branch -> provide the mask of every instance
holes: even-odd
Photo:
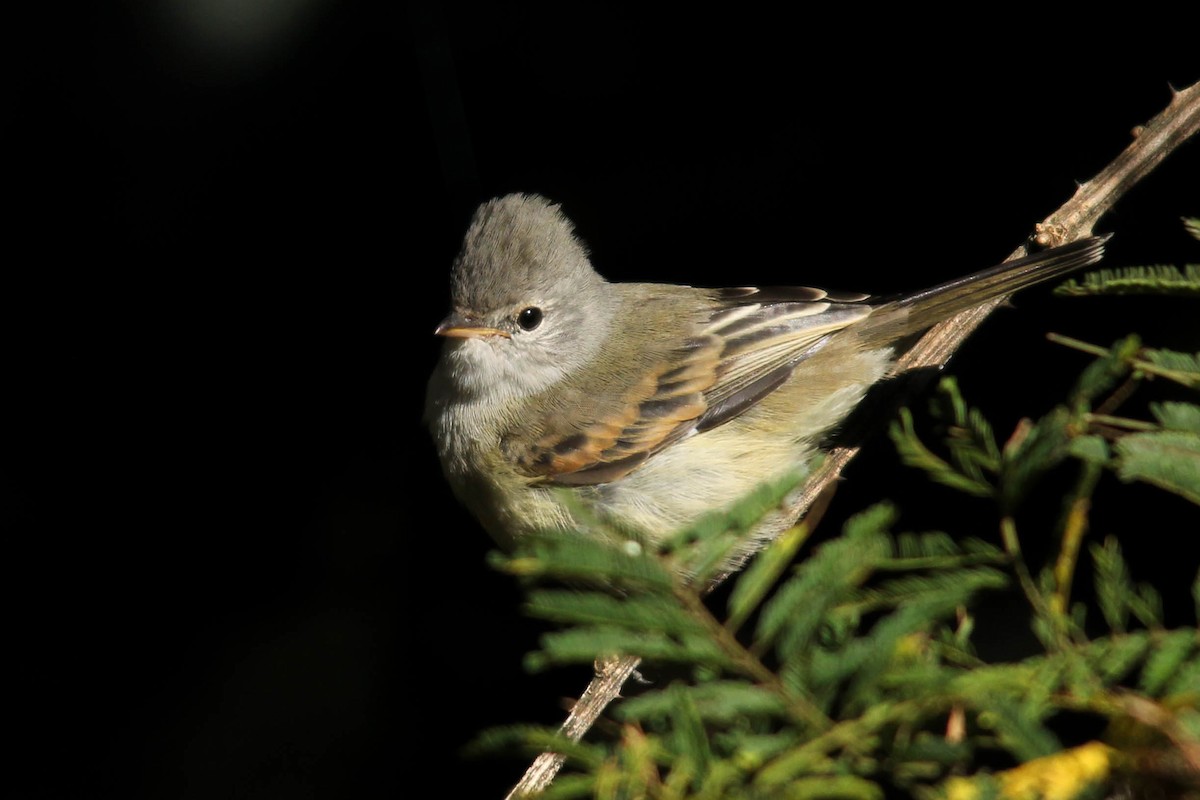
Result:
[[[1053,247],[1089,235],[1099,217],[1108,212],[1122,196],[1181,144],[1200,129],[1200,82],[1175,93],[1167,108],[1145,125],[1135,130],[1135,140],[1092,180],[1080,185],[1071,199],[1035,227],[1037,243]],[[941,368],[962,343],[1004,299],[998,298],[935,325],[915,346],[898,359],[893,371],[897,374],[921,367]],[[807,482],[799,498],[785,510],[792,519],[802,515],[822,491],[839,479],[841,471],[858,452],[858,447],[835,448],[818,470]],[[1028,254],[1023,245],[1010,255],[1009,261]]]
[[[1079,186],[1073,197],[1036,227],[1035,241],[1041,246],[1057,246],[1091,234],[1094,224],[1131,188],[1200,128],[1200,82],[1174,94],[1167,108],[1143,126],[1135,129],[1133,142],[1093,179]],[[1004,299],[998,298],[937,324],[895,362],[893,375],[919,368],[942,368],[959,346]],[[619,692],[638,664],[638,658],[620,657],[602,665],[561,728],[562,734],[577,742]],[[843,469],[858,452],[859,447],[841,447],[833,449],[799,492],[785,503],[780,520],[763,540],[764,545],[791,527],[839,478]],[[550,784],[565,759],[556,753],[544,753],[536,759],[505,800],[535,795]],[[1010,255],[1009,261],[1028,254],[1024,245]]]
[[[579,741],[606,707],[619,696],[621,688],[633,673],[640,660],[635,657],[622,656],[597,664],[596,673],[581,697],[574,706],[559,732],[573,741]],[[549,785],[565,761],[565,757],[559,753],[547,752],[539,755],[504,800],[514,800],[536,794]]]

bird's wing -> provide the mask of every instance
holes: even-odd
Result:
[[[831,334],[867,317],[873,311],[865,294],[834,293],[807,287],[741,287],[716,291],[718,303],[704,332],[719,339],[723,345],[716,380],[704,393],[708,407],[695,424],[698,431],[710,429],[738,416],[787,380],[795,366],[820,348]]]
[[[625,375],[634,372],[634,380],[618,382],[619,391],[604,391],[601,400],[584,396],[577,402],[561,403],[538,423],[536,435],[509,436],[502,446],[519,471],[544,482],[563,485],[604,484],[626,475],[668,444],[697,432],[714,428],[743,413],[785,382],[796,365],[821,347],[828,335],[866,317],[871,312],[864,295],[839,295],[804,287],[758,289],[749,287],[707,291],[703,296],[707,310],[685,338],[642,363],[621,364]]]
[[[624,476],[672,441],[719,426],[745,412],[785,382],[798,364],[823,347],[833,333],[875,316],[859,328],[862,346],[879,348],[962,310],[1029,285],[1059,277],[1100,260],[1107,237],[1091,237],[988,269],[915,293],[885,301],[860,294],[840,294],[804,287],[697,290],[676,287],[679,314],[692,314],[675,339],[655,340],[649,346],[664,348],[648,354],[642,350],[627,359],[607,358],[611,373],[576,388],[576,393],[533,424],[536,432],[511,439],[526,443],[508,453],[521,471],[549,483],[572,485],[605,483]],[[638,298],[647,304],[672,293],[663,286]],[[654,313],[647,318],[670,319],[670,314]]]

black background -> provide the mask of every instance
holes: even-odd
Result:
[[[982,27],[906,9],[886,17],[847,7],[810,20],[768,14],[648,16],[598,5],[511,4],[489,8],[372,2],[211,3],[95,4],[82,13],[49,8],[4,30],[5,113],[0,118],[5,202],[3,510],[12,733],[19,739],[9,783],[20,797],[401,797],[419,776],[448,781],[451,796],[499,797],[520,771],[520,762],[461,760],[459,748],[485,725],[559,719],[561,698],[579,689],[586,671],[531,678],[519,666],[541,627],[520,617],[517,589],[484,565],[489,541],[448,495],[420,419],[425,381],[438,352],[431,330],[446,310],[446,271],[474,204],[505,191],[537,191],[563,203],[606,277],[699,283],[803,283],[883,293],[918,287],[999,261],[1169,101],[1169,88],[1200,79],[1194,48],[1121,24],[1085,33],[1063,19],[991,19]],[[969,398],[989,411],[1000,434],[1057,402],[1086,360],[1043,341],[1048,329],[1103,343],[1132,330],[1179,350],[1200,346],[1194,301],[1060,300],[1031,291],[977,334],[953,362]],[[1115,232],[1108,264],[1197,260],[1177,218],[1200,213],[1200,145],[1189,144],[1128,196],[1101,229]],[[1138,577],[1178,589],[1195,575],[1193,506],[1137,489],[1093,518],[1099,533],[1139,530]],[[899,469],[883,437],[849,470],[830,523],[877,499],[911,497],[922,481]],[[905,508],[904,523],[992,535],[991,517],[964,525],[937,514],[939,493]]]

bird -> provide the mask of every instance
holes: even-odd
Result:
[[[1101,258],[1107,236],[1093,236],[918,291],[886,298],[800,286],[707,288],[661,283],[609,282],[594,269],[588,251],[560,206],[539,195],[516,193],[491,199],[476,209],[450,270],[450,312],[434,330],[445,342],[427,387],[424,417],[452,491],[501,547],[510,549],[526,534],[586,531],[588,517],[612,520],[653,544],[709,515],[729,508],[764,483],[811,466],[822,444],[887,372],[906,339],[967,308],[1093,264]],[[766,534],[765,528],[748,531],[736,557],[755,551]]]

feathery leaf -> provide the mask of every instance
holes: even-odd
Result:
[[[1154,641],[1155,646],[1144,664],[1137,688],[1149,697],[1160,697],[1169,683],[1184,667],[1190,658],[1195,658],[1200,651],[1196,631],[1192,629],[1182,629],[1165,633]],[[1193,687],[1193,691],[1200,691],[1200,682]]]
[[[1143,481],[1179,495],[1196,504],[1200,504],[1200,433],[1188,431],[1162,431],[1131,434],[1120,439],[1116,444],[1116,451],[1119,457],[1118,474],[1123,481]]]
[[[588,626],[544,634],[540,639],[541,650],[528,655],[525,662],[530,671],[540,671],[553,664],[588,663],[617,654],[635,656],[650,660],[725,667],[729,665],[728,658],[715,643],[705,636],[670,637],[663,634],[631,631],[614,627]]]
[[[803,522],[785,532],[763,551],[757,555],[736,581],[728,601],[728,619],[725,625],[731,630],[737,631],[750,615],[760,604],[767,593],[794,559],[797,552],[808,537],[809,532],[807,523]]]
[[[1095,587],[1098,603],[1106,622],[1111,630],[1116,633],[1123,633],[1126,629],[1129,616],[1129,598],[1133,596],[1133,588],[1127,566],[1122,555],[1120,545],[1115,537],[1109,536],[1104,541],[1102,545],[1092,544],[1089,548],[1095,567]]]
[[[1161,349],[1145,349],[1142,354],[1155,374],[1177,382],[1191,388],[1200,388],[1200,353],[1193,354]]]
[[[901,408],[899,414],[899,420],[891,423],[889,427],[889,434],[904,464],[924,471],[935,481],[975,496],[986,497],[993,495],[994,488],[979,475],[966,473],[935,454],[921,441],[915,430],[912,413],[906,408]]]
[[[1200,406],[1191,403],[1179,402],[1150,403],[1150,411],[1162,427],[1167,430],[1184,431],[1200,434]]]
[[[568,590],[536,590],[529,593],[525,611],[532,616],[558,622],[579,625],[604,625],[673,635],[706,634],[703,624],[677,605],[660,596],[614,597],[606,594]]]
[[[786,714],[786,707],[778,695],[761,687],[737,681],[715,681],[699,684],[691,688],[689,694],[698,715],[704,720],[728,725],[741,717],[772,717]],[[619,718],[626,721],[667,719],[674,712],[678,700],[672,692],[652,692],[627,700],[618,711]]]
[[[1106,268],[1085,274],[1079,279],[1070,279],[1054,289],[1054,294],[1064,296],[1128,295],[1141,294],[1193,297],[1200,296],[1200,265],[1185,265],[1182,271],[1177,267],[1169,265],[1149,265],[1112,269]]]

